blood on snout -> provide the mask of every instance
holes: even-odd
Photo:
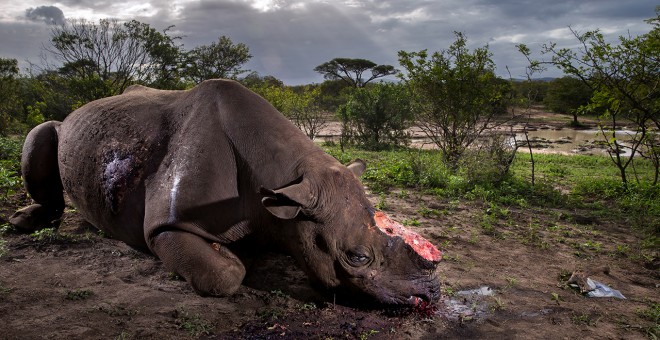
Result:
[[[415,232],[404,227],[400,224],[392,220],[381,211],[376,211],[374,217],[377,227],[386,234],[392,237],[401,237],[406,244],[410,245],[417,254],[429,261],[436,262],[440,261],[442,254],[433,244]]]

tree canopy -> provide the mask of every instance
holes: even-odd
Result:
[[[450,168],[456,169],[461,158],[468,147],[474,143],[484,130],[490,127],[494,116],[506,110],[506,94],[510,89],[509,84],[496,77],[494,72],[495,66],[491,58],[492,54],[486,46],[470,51],[467,47],[467,39],[461,32],[455,32],[456,40],[449,48],[429,55],[427,50],[416,52],[399,51],[399,62],[406,71],[401,77],[412,89],[416,99],[417,121],[419,126],[424,132],[443,152],[444,160]]]
[[[2,98],[0,101],[0,132],[4,131],[7,127],[11,118],[11,114],[18,109],[19,101],[17,87],[18,81],[17,79],[19,74],[18,63],[16,59],[10,59],[0,58],[0,98]]]
[[[105,83],[112,95],[120,93],[133,82],[140,82],[149,85],[165,82],[176,81],[179,64],[180,47],[175,44],[176,37],[170,37],[166,30],[160,33],[147,24],[133,20],[122,23],[114,19],[100,19],[98,24],[82,19],[70,19],[61,25],[53,26],[51,34],[51,45],[44,48],[63,65],[61,69],[63,75],[70,78],[74,77],[89,80],[96,78]]]
[[[576,77],[566,76],[552,80],[548,83],[547,92],[543,101],[549,110],[555,112],[565,114],[569,114],[573,116],[573,125],[578,125],[578,114],[581,107],[588,105],[593,93],[592,89]]]
[[[218,41],[207,45],[202,45],[194,48],[187,53],[186,71],[185,74],[195,83],[199,83],[206,79],[219,78],[227,78],[236,79],[239,75],[249,71],[240,68],[253,56],[249,52],[248,46],[242,43],[234,44],[229,37],[221,36]]]
[[[395,74],[398,72],[392,65],[378,65],[370,60],[364,59],[340,58],[335,58],[314,68],[315,71],[323,74],[325,79],[332,80],[341,80],[349,84],[350,86],[359,88],[364,86],[375,79]],[[371,76],[365,79],[363,76],[364,72],[371,70]]]

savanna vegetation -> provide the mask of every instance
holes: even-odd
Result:
[[[437,51],[398,52],[401,70],[362,59],[336,58],[313,69],[326,77],[325,83],[289,87],[278,79],[242,69],[251,56],[249,48],[222,35],[216,42],[186,50],[168,28],[160,32],[145,23],[104,20],[94,23],[76,19],[54,29],[46,51],[60,64],[35,66],[21,73],[16,60],[0,58],[0,186],[0,199],[9,213],[25,200],[20,173],[20,149],[25,133],[34,126],[49,119],[62,120],[71,111],[93,100],[120,93],[131,83],[166,89],[185,89],[211,77],[235,78],[264,97],[312,139],[317,138],[332,120],[341,126],[339,140],[322,143],[325,150],[345,164],[358,157],[370,164],[362,179],[375,198],[377,207],[386,210],[393,200],[416,202],[403,223],[419,227],[424,219],[451,221],[450,216],[469,209],[470,227],[449,226],[433,240],[441,242],[451,264],[470,266],[459,258],[459,241],[473,245],[484,239],[539,249],[569,249],[573,260],[625,261],[648,269],[650,278],[657,280],[660,243],[660,187],[658,183],[660,164],[660,97],[658,93],[660,78],[660,12],[655,13],[649,33],[636,37],[621,37],[618,43],[607,43],[599,31],[573,32],[580,49],[559,49],[552,42],[541,48],[545,59],[535,60],[529,47],[519,44],[520,51],[530,60],[529,75],[538,74],[548,67],[559,67],[567,76],[549,81],[501,79],[495,75],[495,67],[488,46],[468,50],[466,36],[455,32],[455,43]],[[507,135],[514,125],[526,132],[533,118],[532,107],[541,107],[569,117],[571,127],[580,127],[585,116],[597,123],[607,156],[560,155],[517,152],[528,140],[511,142]],[[657,297],[635,300],[638,319],[609,321],[627,330],[633,329],[656,339],[660,334]],[[556,290],[547,295],[551,304],[570,304],[565,272],[561,272]],[[583,311],[570,317],[573,324],[588,327],[612,316]],[[430,150],[410,147],[411,128],[419,129],[434,145]],[[635,236],[624,240],[604,236],[610,227]],[[507,273],[502,290],[515,289],[520,278]],[[632,139],[624,143],[620,137],[622,123],[632,132]],[[492,300],[492,310],[506,310],[505,301]],[[0,258],[8,253],[4,239],[0,237]],[[386,76],[396,76],[398,81],[375,81]],[[452,285],[448,282],[443,293],[452,296]],[[4,224],[0,236],[11,231],[11,226]]]

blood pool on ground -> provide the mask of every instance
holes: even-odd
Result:
[[[400,224],[392,220],[381,211],[376,211],[374,217],[377,227],[386,234],[393,237],[397,236],[402,238],[404,242],[411,246],[417,253],[425,259],[434,262],[440,261],[442,254],[433,244],[418,234],[404,227]]]

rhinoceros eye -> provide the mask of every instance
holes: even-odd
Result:
[[[347,253],[347,257],[348,261],[352,266],[359,267],[364,266],[370,263],[371,259],[366,248],[364,247],[359,247],[352,250]]]

